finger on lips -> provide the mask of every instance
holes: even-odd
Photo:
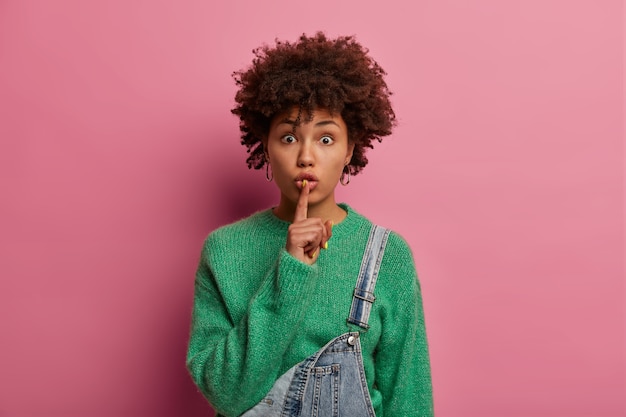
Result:
[[[316,222],[305,225],[308,215],[308,197],[310,193],[309,185],[307,180],[303,179],[301,184],[301,190],[295,210],[293,224],[297,223],[302,227],[307,227],[310,234],[305,241],[306,245],[302,248],[304,252],[310,259],[314,259],[318,254],[320,248],[328,249],[328,241],[332,235],[332,230],[333,222],[329,220],[323,223],[318,218]]]
[[[308,199],[309,191],[308,184],[305,178],[302,182],[302,187],[301,192],[299,197],[294,215],[294,222],[303,220],[307,219],[308,211]]]

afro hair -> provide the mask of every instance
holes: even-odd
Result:
[[[390,92],[383,78],[386,73],[368,54],[367,50],[351,36],[342,36],[331,40],[320,31],[313,36],[309,37],[304,34],[294,43],[276,40],[275,47],[264,45],[253,50],[255,57],[250,68],[232,73],[238,88],[235,98],[236,105],[231,111],[240,119],[241,143],[246,146],[249,154],[247,161],[249,168],[261,169],[266,162],[262,141],[267,136],[272,118],[296,106],[311,120],[315,108],[327,109],[331,114],[340,114],[347,126],[349,139],[356,145],[349,165],[350,173],[357,174],[368,163],[365,153],[366,148],[373,148],[372,142],[390,134],[396,120],[390,101]]]

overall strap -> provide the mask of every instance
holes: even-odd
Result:
[[[378,274],[390,230],[373,224],[365,249],[356,286],[354,291],[350,314],[346,322],[360,326],[366,330],[369,328],[368,321],[372,305],[375,300],[374,291]]]

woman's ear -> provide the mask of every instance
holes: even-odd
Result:
[[[267,162],[268,160],[269,162],[268,142],[268,139],[269,138],[265,137],[261,139],[263,149],[263,153]]]
[[[349,141],[348,146],[345,165],[348,165],[350,162],[352,158],[355,146],[355,142],[351,141]]]

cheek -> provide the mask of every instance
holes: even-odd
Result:
[[[348,154],[343,152],[340,154],[335,156],[335,162],[333,166],[340,171],[343,170],[343,169],[346,164],[346,159],[348,159]]]
[[[292,182],[292,172],[286,167],[288,166],[283,158],[277,157],[279,158],[271,158],[271,166],[274,178],[275,183],[281,187]]]

